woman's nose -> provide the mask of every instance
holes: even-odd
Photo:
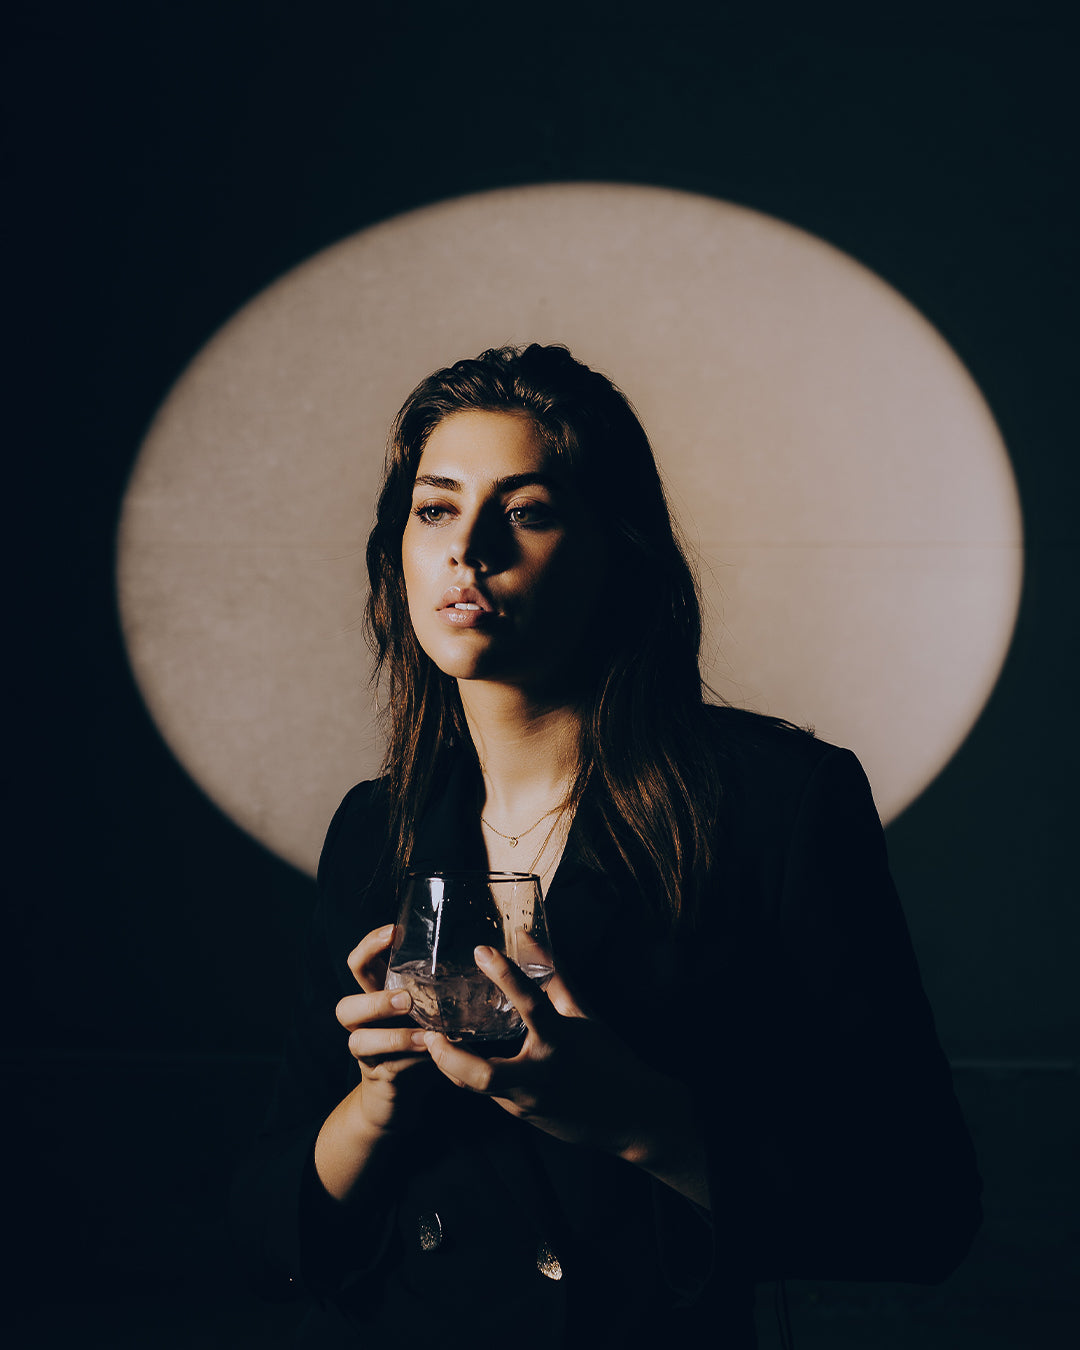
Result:
[[[458,566],[470,567],[478,571],[489,571],[496,565],[500,550],[497,530],[482,511],[473,516],[461,515],[449,541],[451,564]]]

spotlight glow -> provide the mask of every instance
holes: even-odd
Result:
[[[998,676],[1015,623],[1022,569],[1021,516],[1008,457],[983,397],[938,332],[887,284],[843,253],[788,224],[724,202],[666,190],[618,185],[553,185],[492,192],[442,203],[359,233],[296,268],[249,303],[201,351],[168,397],[145,440],[125,498],[119,541],[119,600],[130,660],[151,713],[180,761],[217,803],[251,834],[298,866],[313,870],[327,822],[344,790],[379,767],[359,624],[365,597],[363,554],[389,421],[409,390],[430,370],[501,343],[560,342],[613,377],[634,402],[651,436],[688,543],[700,553],[710,683],[727,699],[803,722],[857,751],[868,769],[883,818],[894,816],[937,775],[970,730]]]

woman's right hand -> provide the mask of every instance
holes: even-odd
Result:
[[[394,935],[393,924],[368,933],[350,954],[347,962],[362,992],[344,997],[336,1007],[337,1020],[349,1034],[348,1047],[360,1067],[361,1081],[326,1119],[315,1145],[315,1168],[326,1190],[337,1199],[345,1199],[353,1190],[382,1140],[397,1127],[436,1078],[425,1044],[423,1030],[406,1016],[412,1000],[406,991],[385,991],[386,954]],[[427,1064],[427,1071],[416,1072],[419,1066]]]
[[[337,1020],[349,1033],[348,1048],[360,1066],[362,1107],[365,1120],[372,1130],[384,1131],[391,1128],[400,1105],[401,1076],[428,1060],[423,1030],[407,1016],[412,1000],[407,990],[389,991],[384,989],[387,965],[385,954],[393,939],[394,925],[387,925],[366,935],[348,957],[348,965],[363,992],[343,998],[336,1007]]]

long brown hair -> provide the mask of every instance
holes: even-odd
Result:
[[[579,707],[582,727],[579,770],[569,801],[575,810],[586,795],[638,886],[673,921],[689,921],[710,865],[720,792],[699,667],[701,616],[695,577],[678,542],[648,437],[627,399],[606,377],[575,360],[565,347],[496,348],[438,371],[421,382],[405,402],[392,427],[376,519],[366,547],[370,589],[365,621],[375,657],[374,682],[385,691],[386,759],[395,872],[405,870],[427,794],[452,745],[471,745],[455,680],[443,674],[418,645],[410,620],[402,571],[401,544],[418,464],[428,437],[441,420],[462,410],[521,411],[533,419],[546,449],[571,475],[607,548],[609,586],[580,668],[588,672]]]

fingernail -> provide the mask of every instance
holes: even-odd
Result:
[[[493,950],[490,946],[482,945],[474,948],[474,958],[479,965],[487,965],[492,959],[494,954]]]
[[[411,995],[406,991],[400,991],[393,995],[391,1001],[391,1006],[396,1009],[404,1011],[410,1007],[411,1003]]]
[[[389,939],[393,934],[396,926],[392,923],[380,928],[378,935],[380,939]]]
[[[430,1049],[434,1043],[435,1039],[435,1033],[430,1031],[424,1033],[423,1038],[426,1048]]]
[[[421,1031],[417,1031],[412,1034],[411,1041],[413,1046],[418,1049],[425,1049],[427,1045],[427,1037],[428,1033]]]

